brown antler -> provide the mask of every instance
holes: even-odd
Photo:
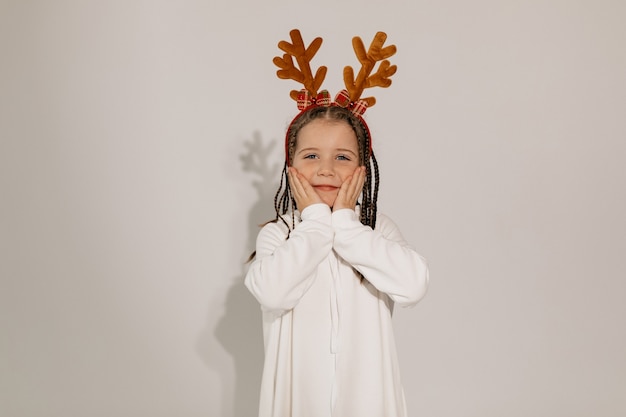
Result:
[[[284,41],[279,42],[278,47],[285,52],[282,58],[277,56],[273,60],[274,64],[280,68],[277,72],[277,76],[282,79],[291,79],[303,84],[304,88],[312,95],[316,95],[326,75],[327,68],[324,66],[319,67],[314,77],[309,64],[312,59],[319,49],[322,43],[322,38],[318,37],[313,40],[307,49],[306,49],[300,31],[295,29],[290,32],[292,43]],[[289,95],[296,101],[298,92],[297,90],[292,90]],[[299,68],[295,67],[292,57],[296,59]]]
[[[366,102],[369,108],[376,103],[375,97],[359,98],[365,89],[377,86],[382,87],[389,87],[392,82],[390,78],[396,72],[397,68],[395,65],[391,65],[387,59],[396,53],[396,46],[392,45],[382,48],[387,36],[384,32],[377,32],[367,52],[360,37],[354,37],[352,42],[354,50],[358,59],[361,64],[361,68],[355,81],[353,68],[347,65],[344,69],[344,82],[349,94],[351,101],[356,101],[360,99]],[[377,61],[382,61],[374,74],[370,75]]]

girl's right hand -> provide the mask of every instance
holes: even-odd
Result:
[[[354,173],[347,178],[343,183],[339,191],[333,206],[333,212],[344,208],[346,208],[354,210],[359,197],[361,194],[365,182],[366,172],[365,166],[360,166],[355,169]]]
[[[296,202],[297,208],[301,212],[310,205],[323,202],[320,196],[303,175],[298,172],[294,167],[288,167],[288,178],[292,194]]]

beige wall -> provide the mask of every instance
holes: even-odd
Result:
[[[410,415],[439,417],[618,416],[626,415],[625,254],[626,250],[626,118],[626,6],[620,1],[452,1],[438,2],[317,2],[315,7],[297,2],[128,1],[104,2],[56,1],[0,1],[0,416],[52,416],[200,416],[241,417],[254,415],[262,358],[261,324],[257,305],[242,286],[243,263],[252,248],[257,224],[270,216],[284,126],[296,112],[286,93],[296,85],[275,78],[272,58],[292,27],[299,27],[306,38],[325,37],[316,65],[329,65],[326,87],[338,91],[342,66],[356,64],[349,41],[355,33],[369,40],[376,30],[384,29],[400,51],[392,60],[400,67],[390,90],[377,91],[378,105],[368,112],[382,173],[380,205],[431,264],[432,287],[426,299],[413,310],[396,310],[396,328]],[[257,163],[247,171],[240,157],[252,154]]]

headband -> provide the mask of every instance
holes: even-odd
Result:
[[[278,68],[277,75],[279,79],[291,79],[303,85],[303,89],[290,91],[290,97],[296,101],[300,113],[292,120],[287,131],[285,143],[286,159],[288,163],[288,148],[289,132],[294,122],[312,107],[329,106],[337,106],[349,109],[359,120],[367,132],[369,140],[369,150],[371,156],[371,136],[367,125],[362,117],[367,108],[376,105],[376,100],[373,96],[361,98],[363,91],[368,88],[375,87],[388,88],[392,82],[390,78],[398,69],[386,59],[396,54],[396,45],[383,46],[388,36],[383,32],[377,32],[372,41],[367,52],[360,37],[353,37],[352,42],[354,51],[361,65],[358,73],[355,79],[353,67],[348,66],[344,67],[343,74],[345,89],[340,91],[332,101],[328,90],[322,90],[318,92],[325,78],[328,67],[320,66],[313,75],[310,63],[322,44],[322,38],[317,37],[306,47],[299,30],[295,29],[290,32],[291,42],[281,41],[277,45],[284,53],[282,57],[274,57],[273,62]],[[373,73],[374,68],[380,61],[377,70]]]

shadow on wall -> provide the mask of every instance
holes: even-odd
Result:
[[[215,327],[215,337],[227,352],[232,356],[235,368],[234,405],[234,417],[249,417],[258,415],[259,391],[264,357],[263,352],[262,323],[260,306],[244,285],[245,272],[248,265],[242,265],[242,274],[236,278],[227,295],[224,314]],[[248,233],[246,248],[254,248],[260,225],[274,218],[274,196],[278,185],[277,180],[279,172],[279,164],[269,165],[270,156],[276,142],[271,140],[265,147],[259,132],[254,132],[252,140],[244,143],[246,152],[240,156],[243,170],[254,175],[255,179],[252,183],[257,192],[257,201],[251,209],[248,218]]]

